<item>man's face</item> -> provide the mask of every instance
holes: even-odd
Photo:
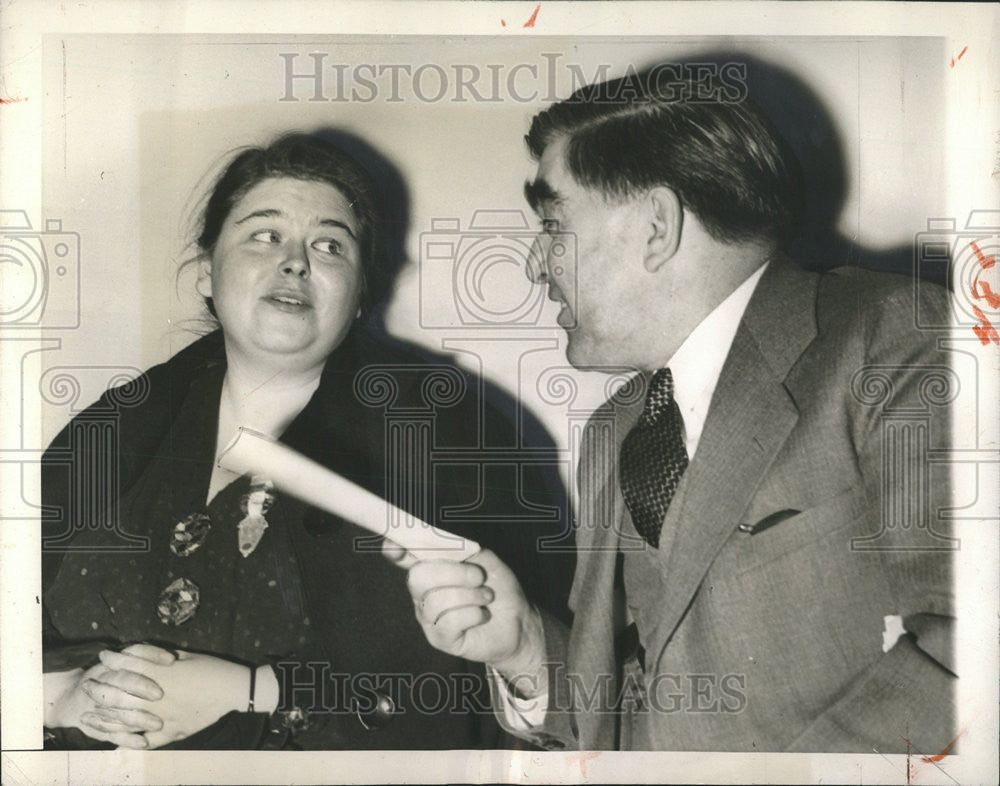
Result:
[[[567,359],[578,368],[629,364],[636,349],[634,327],[639,316],[633,292],[641,283],[642,259],[634,211],[627,201],[619,203],[608,200],[598,191],[580,186],[564,164],[566,140],[561,137],[548,144],[540,158],[535,180],[526,188],[543,225],[528,261],[528,276],[533,282],[547,284],[549,298],[563,305],[556,322],[567,331]],[[568,233],[575,236],[576,255],[565,253],[574,247],[559,236]]]

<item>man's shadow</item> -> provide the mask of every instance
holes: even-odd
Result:
[[[876,271],[918,276],[922,279],[948,287],[950,260],[946,258],[915,260],[913,243],[882,250],[867,248],[840,233],[837,225],[846,202],[848,182],[845,160],[845,144],[827,106],[817,93],[798,76],[785,68],[736,50],[712,50],[685,58],[688,63],[714,63],[720,68],[727,63],[746,64],[748,97],[760,107],[786,142],[800,164],[804,194],[802,221],[797,235],[783,250],[806,269],[823,271],[840,266],[854,266]],[[928,229],[914,226],[914,232]]]
[[[504,477],[503,486],[518,495],[512,502],[523,519],[493,522],[490,526],[503,527],[531,526],[548,547],[535,541],[545,571],[536,575],[517,575],[525,593],[557,617],[568,620],[567,600],[575,563],[575,553],[569,531],[572,520],[568,493],[558,472],[558,448],[552,436],[538,418],[514,397],[479,374],[463,371],[468,388],[489,406],[483,424],[468,423],[470,435],[479,427],[483,448],[505,450],[515,457],[507,461],[512,466],[521,462],[516,476]],[[454,357],[391,335],[386,330],[385,310],[399,274],[409,262],[406,250],[406,240],[410,223],[410,191],[397,166],[361,137],[333,126],[314,130],[312,134],[333,144],[359,161],[374,179],[383,223],[377,227],[381,240],[380,258],[368,272],[367,283],[374,306],[365,321],[365,326],[380,342],[421,363],[458,367]],[[509,538],[509,544],[517,543],[519,539]],[[502,547],[496,551],[503,559]]]

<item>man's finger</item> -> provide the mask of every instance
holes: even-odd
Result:
[[[176,659],[175,654],[171,651],[158,646],[146,643],[137,643],[129,646],[121,650],[122,653],[153,662],[164,666],[172,664]]]
[[[461,649],[462,639],[469,630],[488,621],[490,617],[488,610],[481,606],[465,606],[449,610],[443,614],[433,623],[423,623],[425,633],[432,645],[457,655]]]
[[[391,562],[395,564],[402,569],[407,570],[419,561],[413,554],[397,543],[387,538],[383,538],[382,551],[383,555]]]
[[[432,624],[436,623],[442,615],[454,609],[466,606],[486,606],[493,600],[493,591],[485,586],[472,588],[466,587],[443,587],[430,590],[423,596],[418,604],[418,616],[421,622]]]
[[[474,588],[485,584],[486,573],[482,566],[468,562],[455,562],[440,560],[438,561],[421,561],[414,565],[407,574],[407,585],[413,598],[418,600],[424,597],[430,590],[445,587],[461,587]]]

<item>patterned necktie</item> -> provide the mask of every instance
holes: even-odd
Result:
[[[658,548],[661,527],[671,500],[688,462],[682,430],[683,423],[679,409],[673,397],[673,381],[670,369],[660,369],[652,376],[643,411],[637,423],[626,436],[620,451],[620,485],[634,524],[639,534],[653,546]]]

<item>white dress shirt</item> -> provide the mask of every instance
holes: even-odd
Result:
[[[753,293],[767,266],[766,261],[704,318],[688,336],[665,365],[670,368],[674,383],[674,398],[678,405],[683,422],[685,446],[689,460],[693,460],[708,414],[712,397],[741,320]],[[513,729],[526,732],[543,724],[548,701],[546,694],[530,699],[521,699],[511,692],[498,672],[490,668],[491,675],[497,681],[495,694],[503,706],[504,718]]]

